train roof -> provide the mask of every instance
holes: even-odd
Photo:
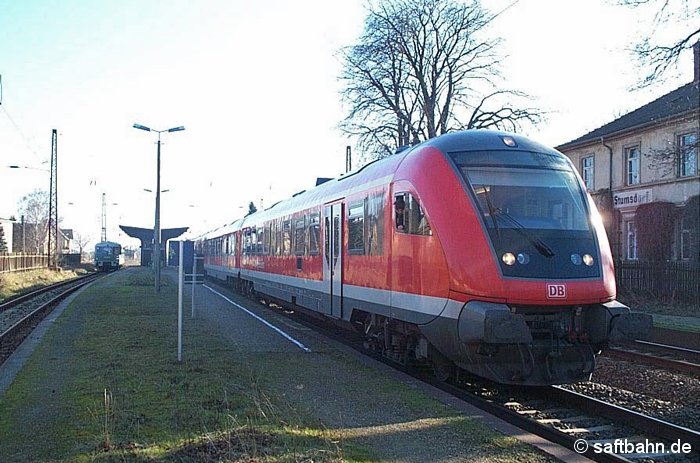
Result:
[[[552,148],[530,139],[522,135],[509,132],[501,131],[485,130],[481,129],[479,130],[471,130],[449,133],[426,141],[417,146],[431,146],[436,148],[445,153],[464,152],[476,151],[512,149],[522,151],[530,151],[551,154],[563,155]],[[505,139],[511,138],[516,144],[514,147],[507,145]]]
[[[121,246],[119,243],[108,241],[103,241],[96,244],[95,247],[110,247]]]
[[[423,147],[433,147],[444,153],[496,150],[532,151],[563,156],[558,151],[520,135],[508,132],[479,129],[448,133],[402,150],[391,156],[371,162],[354,171],[326,181],[308,190],[302,191],[263,210],[237,220],[206,233],[201,237],[209,239],[228,234],[240,229],[260,223],[274,218],[288,216],[297,211],[328,203],[351,194],[356,189],[389,184],[402,161],[413,152]],[[515,142],[515,147],[505,144],[508,137]]]

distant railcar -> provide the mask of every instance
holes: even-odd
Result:
[[[615,336],[643,334],[650,326],[650,318],[617,302],[612,256],[600,215],[571,162],[563,154],[515,134],[478,130],[443,135],[328,182],[209,233],[198,246],[204,251],[206,273],[248,293],[253,292],[334,318],[364,333],[367,343],[399,362],[430,362],[441,379],[451,376],[457,367],[501,383],[536,385],[576,382],[590,378],[598,352]]]
[[[121,266],[123,262],[122,248],[120,244],[108,241],[97,243],[95,249],[95,267],[97,271],[108,272],[118,270]]]

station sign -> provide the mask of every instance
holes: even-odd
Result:
[[[653,200],[652,189],[643,189],[639,190],[627,191],[613,194],[613,204],[614,208],[618,208],[635,207],[642,204],[651,203]]]

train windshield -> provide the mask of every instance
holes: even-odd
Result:
[[[467,170],[467,176],[472,187],[487,225],[496,228],[500,227],[509,228],[523,227],[533,229],[588,230],[587,216],[579,187],[575,176],[570,172],[526,169],[500,168],[476,168]]]
[[[511,162],[505,164],[501,157],[497,165],[483,156],[464,162],[458,162],[461,173],[469,184],[476,198],[485,223],[490,228],[510,228],[556,230],[585,231],[589,230],[588,215],[584,200],[584,196],[577,179],[569,164],[554,156],[537,153],[518,153],[516,157],[511,152],[505,153]]]
[[[585,194],[569,160],[557,153],[547,154],[513,150],[509,151],[470,152],[452,154],[460,173],[469,186],[498,259],[503,276],[530,278],[587,278],[600,276],[600,268],[593,256],[598,256],[596,240],[589,222],[589,212]],[[586,255],[588,263],[582,264],[582,257]]]

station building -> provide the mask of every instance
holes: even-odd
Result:
[[[698,159],[700,126],[700,41],[694,45],[694,80],[687,84],[603,126],[572,141],[561,145],[556,148],[569,157],[578,170],[601,212],[616,259],[625,261],[654,260],[649,254],[648,245],[642,246],[639,239],[643,232],[661,243],[663,260],[700,262],[700,238],[698,229],[700,182]],[[668,222],[659,228],[654,220]]]

